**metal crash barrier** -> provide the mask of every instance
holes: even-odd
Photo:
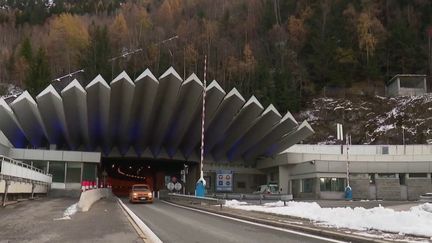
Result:
[[[221,207],[225,204],[225,200],[207,197],[198,197],[190,195],[186,195],[173,193],[168,193],[168,194],[165,199],[169,200],[168,201],[184,203],[189,204],[211,205],[218,205]]]
[[[273,201],[283,201],[285,206],[287,201],[289,201],[293,200],[293,198],[292,194],[253,194],[233,193],[224,193],[222,194],[212,194],[211,197],[219,199],[223,199],[232,200],[232,199],[239,200],[258,200],[260,205],[264,200]]]
[[[290,194],[255,194],[235,193],[225,193],[221,194],[214,194],[210,196],[215,198],[222,199],[226,199],[247,200],[274,200],[278,201],[279,200],[284,201],[284,200],[288,201],[293,199],[292,195]]]

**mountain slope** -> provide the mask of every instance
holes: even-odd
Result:
[[[377,96],[372,97],[360,96],[353,96],[344,99],[336,98],[316,98],[311,100],[304,111],[296,115],[299,120],[305,119],[309,121],[316,133],[305,141],[307,143],[336,144],[336,123],[343,123],[344,133],[350,133],[352,137],[352,144],[403,144],[403,126],[405,129],[405,144],[426,144],[429,139],[432,139],[432,94],[427,94],[422,96],[389,98]]]

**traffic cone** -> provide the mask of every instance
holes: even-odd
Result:
[[[93,187],[91,188],[96,189],[97,188],[96,183],[94,180],[92,183]]]
[[[85,190],[89,190],[89,181],[85,181],[84,184],[85,186]]]
[[[81,192],[84,192],[85,190],[84,181],[82,181],[81,184]]]

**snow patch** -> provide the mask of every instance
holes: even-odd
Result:
[[[375,133],[380,132],[387,132],[387,131],[395,128],[394,124],[389,124],[391,125],[384,125],[380,126],[376,129],[374,131]]]
[[[338,228],[345,228],[364,231],[377,230],[391,232],[401,234],[411,234],[421,236],[432,237],[432,204],[428,203],[422,204],[411,208],[407,211],[398,211],[380,206],[375,208],[367,209],[360,207],[352,208],[348,207],[326,208],[322,208],[317,202],[288,202],[286,207],[282,201],[269,203],[262,205],[248,205],[247,203],[233,200],[226,202],[225,206],[232,208],[250,211],[255,211],[282,215],[286,215],[309,219],[320,225]]]
[[[78,210],[78,203],[76,203],[70,206],[64,211],[63,216],[64,217],[55,219],[53,220],[70,220],[72,215],[74,215]]]

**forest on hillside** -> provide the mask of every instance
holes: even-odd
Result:
[[[84,69],[80,77],[82,84],[88,82],[99,73],[108,81],[122,70],[126,70],[133,79],[148,67],[157,77],[172,65],[184,79],[193,72],[203,78],[204,56],[207,56],[207,80],[217,80],[227,91],[235,86],[247,97],[253,93],[265,105],[273,102],[281,112],[300,110],[308,98],[321,95],[326,90],[358,90],[363,93],[373,93],[382,88],[386,80],[399,73],[430,74],[430,40],[432,36],[432,1],[426,0],[211,0],[0,0],[0,82],[15,84],[36,94],[54,79],[77,70]],[[134,51],[133,55],[110,59]]]

